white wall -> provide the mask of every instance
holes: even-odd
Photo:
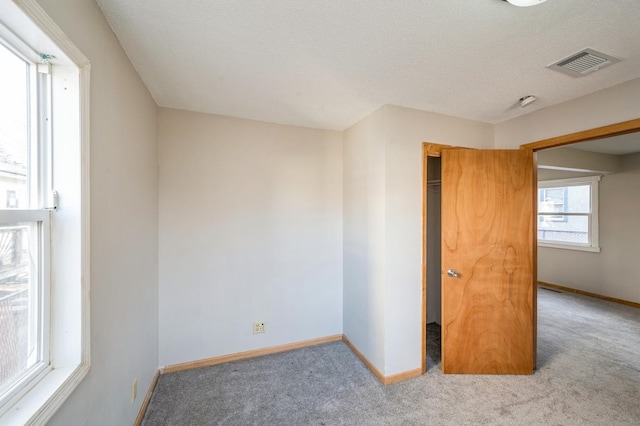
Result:
[[[344,324],[345,334],[385,377],[420,368],[421,364],[421,282],[422,142],[428,142],[480,148],[493,148],[493,125],[395,106],[384,106],[346,131],[344,163],[345,177],[345,277]],[[381,343],[385,352],[380,354]]]
[[[159,362],[162,366],[333,335],[342,334],[342,136],[339,132],[288,126],[168,109],[160,109],[160,154],[160,341]],[[254,335],[252,330],[253,321],[266,321],[266,333]]]
[[[385,164],[384,129],[384,108],[381,108],[345,131],[343,155],[344,167],[344,200],[343,215],[344,237],[344,293],[343,326],[345,336],[357,347],[360,352],[382,372],[384,367],[384,312],[385,296],[384,291],[385,257]]]
[[[158,267],[157,244],[158,235],[157,208],[157,107],[129,61],[95,3],[82,0],[41,0],[38,2],[91,62],[91,218],[91,372],[50,421],[51,425],[89,424],[94,425],[119,425],[132,424],[138,412],[144,395],[157,368],[158,332],[157,311],[158,307],[157,284]],[[130,402],[133,378],[138,378],[139,395],[134,404]]]
[[[640,303],[640,269],[637,263],[637,258],[640,251],[640,221],[637,216],[640,211],[640,154],[634,154],[619,157],[622,164],[622,172],[604,175],[599,183],[599,234],[601,251],[597,253],[542,247],[538,248],[538,279],[542,281],[634,302]],[[561,177],[558,171],[545,171],[541,180]],[[582,174],[564,172],[562,177],[574,177]]]

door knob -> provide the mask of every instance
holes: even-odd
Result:
[[[447,272],[448,276],[456,278],[458,277],[458,273],[453,269],[448,269]]]

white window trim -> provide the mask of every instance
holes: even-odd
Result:
[[[586,183],[591,184],[591,210],[589,227],[590,239],[590,244],[579,244],[543,242],[538,241],[538,247],[542,247],[564,249],[591,252],[600,252],[599,239],[599,220],[598,216],[599,204],[599,181],[602,179],[600,174],[595,176],[590,176],[573,178],[538,181],[538,189],[543,188],[575,186]],[[564,213],[562,215],[571,215]],[[535,213],[537,218],[538,212]]]
[[[53,51],[60,52],[70,64],[78,69],[78,96],[79,108],[78,115],[80,170],[80,193],[79,259],[78,263],[80,267],[78,288],[81,304],[78,317],[73,318],[79,322],[79,336],[77,360],[67,365],[58,365],[54,362],[50,371],[33,387],[0,417],[0,424],[23,424],[36,425],[45,424],[59,408],[88,373],[90,368],[90,339],[89,282],[90,272],[89,181],[89,155],[90,117],[89,113],[90,65],[88,60],[44,11],[35,0],[0,0],[3,23],[11,29],[33,28],[48,38],[44,43],[50,43]],[[16,32],[16,36],[20,37],[24,45],[30,46],[33,41]],[[58,334],[64,334],[60,329]]]

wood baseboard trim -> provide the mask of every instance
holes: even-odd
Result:
[[[165,374],[224,363],[250,358],[268,355],[291,350],[343,340],[343,335],[334,335],[321,338],[308,340],[270,347],[237,353],[215,357],[200,360],[165,366],[160,369],[161,374]]]
[[[382,384],[387,385],[418,377],[422,374],[422,368],[407,371],[389,376],[385,376],[363,355],[347,337],[343,335],[342,339],[353,352],[359,358]]]
[[[385,384],[385,376],[365,357],[355,346],[344,334],[342,339],[352,351],[367,367],[381,383]]]
[[[134,426],[140,426],[145,414],[153,392],[157,383],[158,379],[160,375],[160,370],[157,370],[152,379],[151,383],[143,401],[139,411],[138,415],[135,420]]]
[[[418,377],[422,375],[422,368],[417,368],[419,369],[410,370],[390,376],[386,376],[384,384],[387,385],[396,383],[410,379]]]
[[[640,303],[624,300],[602,295],[581,290],[550,283],[538,281],[538,285],[544,287],[548,287],[554,289],[583,295],[600,299],[629,306],[637,308],[640,308]]]

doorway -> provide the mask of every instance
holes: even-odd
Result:
[[[428,245],[428,204],[427,193],[429,181],[429,157],[440,157],[443,148],[451,148],[451,146],[427,143],[423,143],[423,227],[422,286],[422,314],[421,318],[422,324],[422,373],[427,372],[427,338],[428,332],[427,327],[428,319],[427,312],[428,304],[427,300],[429,294],[427,270],[427,260],[430,256],[429,250],[435,250],[433,243]],[[522,145],[522,149],[536,152],[543,149],[562,146],[587,141],[625,134],[640,131],[640,119],[636,119],[571,134]],[[535,346],[536,336],[534,327],[534,356],[535,358]],[[436,266],[436,272],[441,273],[441,266]],[[533,239],[532,244],[536,245],[536,236],[532,235]],[[536,262],[534,250],[534,265]]]
[[[427,210],[427,251],[429,255],[426,260],[427,264],[427,281],[426,302],[427,306],[426,333],[427,370],[439,366],[441,359],[441,243],[441,157],[427,157],[427,179],[426,188]]]
[[[424,142],[423,147],[423,189],[422,254],[422,346],[421,369],[423,374],[429,369],[439,365],[441,358],[441,335],[440,331],[441,315],[441,226],[441,161],[440,157],[443,149],[454,146]],[[428,364],[427,360],[428,356],[430,360]]]
[[[620,245],[621,238],[634,234],[635,226],[631,227],[619,218],[634,214],[625,214],[611,198],[614,188],[627,191],[637,187],[637,180],[630,182],[623,180],[624,173],[629,171],[631,163],[621,161],[625,166],[616,171],[594,161],[593,153],[623,155],[638,151],[638,138],[633,136],[631,145],[626,139],[630,134],[640,132],[640,119],[636,119],[523,145],[520,147],[537,152],[549,149],[545,154],[558,153],[554,148],[566,147],[574,149],[573,154],[580,154],[582,150],[591,152],[591,164],[588,169],[576,168],[575,164],[568,168],[561,161],[551,167],[546,166],[540,171],[538,188],[561,185],[567,181],[586,181],[595,174],[594,180],[599,181],[603,175],[603,184],[592,195],[601,199],[600,214],[606,221],[595,228],[596,236],[605,247],[606,253],[601,254],[599,249],[562,250],[547,244],[538,254],[540,280],[537,285],[546,290],[576,293],[638,307],[640,304],[629,302],[629,299],[617,299],[606,295],[601,291],[590,292],[575,288],[586,286],[588,281],[602,283],[602,277],[618,276],[614,284],[620,288],[624,288],[626,279],[634,274],[636,270],[632,263],[619,261],[615,251],[632,252]],[[539,165],[549,164],[550,157],[544,160],[540,152]],[[557,220],[552,216],[548,219],[544,216],[538,221]],[[564,273],[567,269],[576,272],[568,277]],[[624,199],[629,200],[638,199],[625,194]],[[628,267],[632,272],[620,270]],[[585,238],[584,245],[592,240]],[[539,225],[538,232],[545,229]],[[594,269],[599,273],[590,273]],[[637,163],[633,170],[638,170]],[[570,201],[565,195],[564,200]],[[549,181],[555,185],[548,185]],[[605,231],[600,233],[599,228]]]

